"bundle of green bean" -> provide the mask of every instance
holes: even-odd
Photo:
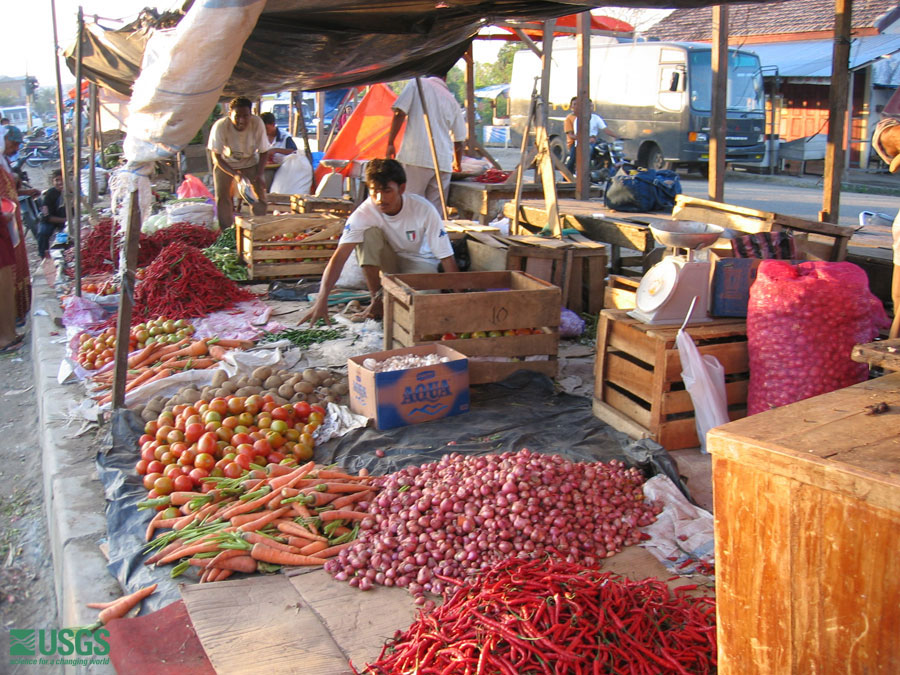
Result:
[[[215,266],[221,272],[229,279],[237,281],[244,281],[249,279],[248,271],[236,252],[236,242],[235,227],[231,226],[223,231],[215,242],[203,251],[206,256]]]
[[[306,348],[313,344],[327,341],[344,337],[347,328],[340,326],[335,327],[327,328],[312,327],[304,329],[298,328],[288,329],[278,332],[265,332],[263,336],[259,341],[261,343],[273,342],[281,340],[288,340],[293,344],[302,348]]]

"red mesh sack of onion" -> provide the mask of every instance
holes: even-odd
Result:
[[[747,318],[747,329],[750,373],[748,396],[748,414],[753,414],[865,381],[868,371],[867,365],[851,361],[850,354],[854,344],[871,341],[878,333],[879,328],[889,324],[881,303],[870,293],[865,272],[854,264],[843,262],[804,262],[796,265],[780,260],[765,260],[760,263],[756,279],[750,289]]]

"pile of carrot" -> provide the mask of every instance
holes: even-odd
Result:
[[[376,496],[378,490],[364,472],[355,476],[331,467],[318,467],[313,461],[296,468],[271,464],[262,478],[260,469],[239,478],[205,478],[217,486],[207,493],[177,492],[139,504],[139,508],[162,508],[148,524],[146,552],[154,552],[144,563],[162,565],[176,563],[171,576],[176,577],[192,567],[200,568],[200,582],[225,580],[235,572],[249,573],[274,571],[279,566],[317,566],[341,552],[356,538],[360,521],[366,518],[368,505]],[[183,515],[173,518],[163,518],[176,506]],[[164,528],[170,530],[153,538],[156,531]]]
[[[132,353],[128,358],[128,369],[126,377],[126,393],[147,383],[164,379],[177,372],[213,368],[222,360],[227,352],[232,349],[245,349],[253,346],[253,342],[242,340],[228,340],[216,338],[195,340],[191,338],[186,338],[174,344],[153,343]],[[109,370],[91,377],[97,391],[111,390],[115,370]],[[102,406],[110,401],[113,394],[109,392],[94,398]]]

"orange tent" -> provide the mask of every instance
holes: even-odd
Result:
[[[341,129],[324,155],[323,159],[363,160],[386,157],[387,143],[393,113],[391,107],[397,97],[387,85],[380,83],[372,86]],[[316,184],[331,170],[321,165],[316,168],[315,179]],[[400,145],[404,131],[402,128],[395,141],[396,146]],[[338,171],[345,176],[349,175],[352,165]]]
[[[591,15],[591,30],[602,30],[618,32],[633,32],[634,28],[631,24],[611,17],[605,16]],[[557,18],[556,25],[561,27],[574,28],[576,24],[577,13]],[[542,39],[544,31],[526,28],[523,32],[533,39]],[[571,33],[554,32],[554,36],[571,35]],[[511,28],[503,27],[512,33],[514,32]],[[518,39],[510,35],[509,40]]]

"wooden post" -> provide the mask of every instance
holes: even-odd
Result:
[[[121,275],[120,297],[116,333],[115,363],[112,394],[112,409],[124,408],[126,379],[128,369],[127,360],[133,305],[133,298],[135,282],[135,270],[137,262],[141,223],[139,192],[135,189],[131,194],[131,204],[125,234],[124,250],[125,252],[124,269],[120,269]]]
[[[575,112],[578,122],[578,130],[576,136],[576,173],[575,177],[576,199],[581,200],[589,200],[590,192],[590,164],[589,149],[590,121],[593,110],[593,103],[590,93],[590,26],[591,16],[590,11],[579,13],[576,20],[577,31],[576,42],[577,74],[577,87],[578,105]]]
[[[535,121],[535,139],[538,153],[537,157],[536,168],[540,175],[544,191],[545,207],[548,218],[547,226],[554,236],[561,236],[561,227],[558,214],[557,203],[555,170],[552,161],[547,128],[547,120],[549,113],[549,97],[551,62],[552,50],[556,20],[552,19],[544,22],[543,27],[541,94],[537,103]]]
[[[55,0],[51,0],[52,25],[54,44],[54,55],[56,78],[56,105],[59,149],[62,174],[64,185],[64,195],[67,225],[69,232],[74,240],[74,225],[72,212],[71,187],[70,178],[68,174],[66,152],[64,115],[63,94],[59,57],[58,37]],[[81,296],[80,279],[76,279],[75,294]],[[80,266],[80,247],[75,253],[78,266]]]
[[[295,111],[295,96],[296,92],[292,91],[289,97],[289,118],[288,116],[289,124],[288,133],[293,137],[296,133],[296,120],[294,115]]]
[[[465,65],[465,110],[466,118],[467,138],[465,146],[467,152],[474,157],[477,149],[475,112],[474,77],[474,63],[471,45],[464,55]]]
[[[84,28],[83,8],[79,5],[78,16],[78,26],[76,50],[76,95],[75,109],[73,117],[74,128],[73,151],[74,197],[73,219],[74,217],[73,244],[76,252],[75,259],[75,272],[76,294],[80,295],[81,283],[81,222],[82,194],[80,177],[81,169],[83,99],[81,90],[82,84],[82,47]]]
[[[829,107],[829,117],[825,163],[823,207],[819,214],[819,220],[826,222],[837,223],[839,217],[840,187],[844,165],[844,149],[849,83],[849,65],[852,0],[835,0],[835,19],[832,70]]]
[[[447,220],[448,215],[446,199],[440,173],[439,161],[437,155],[430,118],[428,114],[424,93],[420,78],[416,76],[415,80],[424,118],[436,179],[441,205],[441,212],[443,220]]]
[[[709,199],[720,202],[724,201],[724,182],[727,127],[726,108],[727,100],[728,56],[728,7],[723,5],[717,5],[712,8],[713,26],[711,63],[712,67],[712,92],[709,149],[709,166],[708,189]]]
[[[514,213],[512,222],[510,228],[510,233],[517,236],[520,232],[519,223],[519,210],[526,157],[532,122],[535,116],[536,108],[535,92],[537,81],[535,77],[535,85],[529,110],[529,114],[526,123],[526,127],[523,133],[521,145],[520,158],[519,162],[516,168],[516,185],[514,197]]]
[[[316,93],[316,105],[318,110],[316,131],[317,149],[319,151],[324,151],[324,123],[326,98],[325,93],[320,91]]]
[[[95,83],[90,83],[90,102],[89,106],[90,124],[90,153],[88,202],[92,211],[97,198],[96,179],[97,126],[98,88]]]

